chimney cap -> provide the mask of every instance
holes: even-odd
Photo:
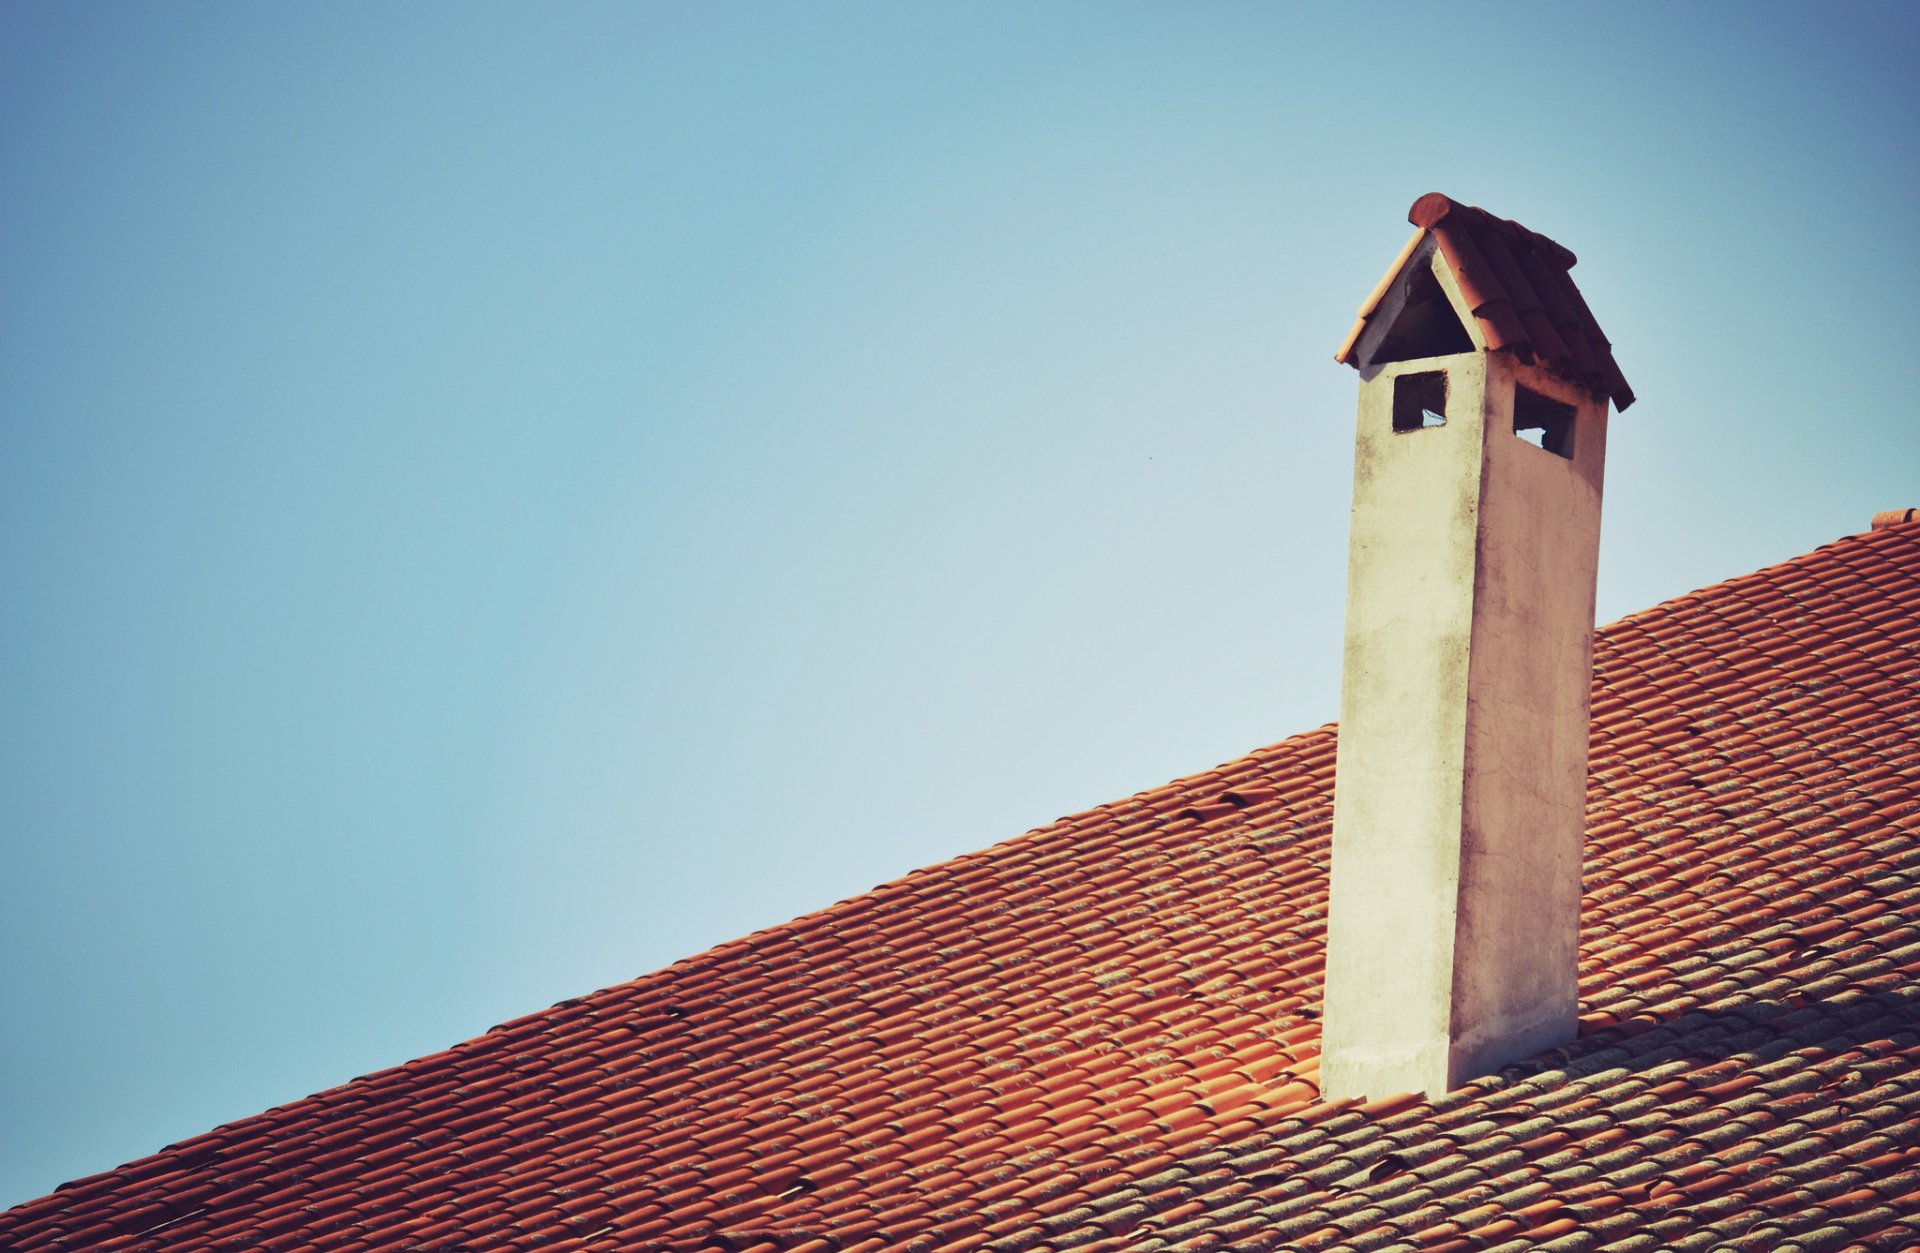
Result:
[[[1511,351],[1523,360],[1534,361],[1610,400],[1622,412],[1636,399],[1613,357],[1612,346],[1568,273],[1578,260],[1574,252],[1518,223],[1436,192],[1420,196],[1409,209],[1408,220],[1419,229],[1359,312],[1358,321],[1336,355],[1336,360],[1357,366],[1355,348],[1396,277],[1413,258],[1420,240],[1431,233],[1453,276],[1488,351]]]

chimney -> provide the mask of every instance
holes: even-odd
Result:
[[[1594,594],[1609,399],[1621,411],[1634,399],[1570,274],[1574,254],[1517,224],[1432,193],[1412,205],[1415,233],[1367,302],[1336,359],[1357,367],[1360,380],[1335,807],[1321,1081],[1326,1097],[1442,1091],[1574,1036]]]

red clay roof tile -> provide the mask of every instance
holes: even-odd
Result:
[[[1578,1040],[1442,1097],[1320,1102],[1315,1086],[1334,728],[1325,726],[1207,772],[1049,826],[633,981],[506,1024],[480,1039],[199,1137],[0,1214],[0,1245],[19,1250],[201,1250],[243,1241],[273,1250],[559,1249],[1006,1252],[1064,1249],[1912,1247],[1920,1233],[1920,629],[1920,521],[1877,522],[1874,531],[1632,616],[1597,633]]]

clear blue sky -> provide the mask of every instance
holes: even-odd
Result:
[[[1355,379],[1330,356],[1431,189],[1486,206],[1562,240],[1642,402],[1614,424],[1600,593],[1603,620],[1806,550],[1920,498],[1912,339],[1920,325],[1919,8],[1899,6],[674,5],[5,3],[0,15],[0,836],[0,1205],[450,1042],[944,859],[1333,718]]]

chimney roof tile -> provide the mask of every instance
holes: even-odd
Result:
[[[1616,409],[1624,412],[1636,399],[1613,357],[1612,347],[1568,272],[1578,261],[1574,253],[1545,236],[1474,206],[1464,205],[1440,193],[1428,193],[1414,202],[1407,219],[1418,229],[1359,311],[1358,320],[1336,353],[1337,361],[1355,365],[1354,353],[1362,334],[1397,276],[1425,237],[1431,233],[1451,269],[1489,350],[1513,352],[1611,399]]]

